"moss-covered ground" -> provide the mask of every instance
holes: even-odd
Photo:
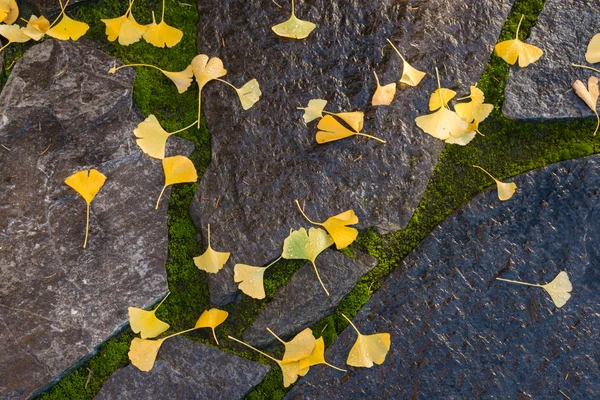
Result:
[[[486,93],[486,101],[495,105],[494,113],[479,127],[486,137],[479,136],[466,147],[446,145],[420,204],[408,226],[403,230],[386,235],[379,235],[372,231],[362,232],[352,248],[364,251],[378,258],[380,264],[360,281],[334,314],[313,326],[313,332],[324,336],[326,344],[330,344],[347,325],[340,312],[352,318],[383,283],[390,272],[439,224],[456,209],[493,183],[486,175],[473,168],[473,164],[482,165],[502,180],[551,163],[592,154],[598,152],[598,145],[591,134],[595,127],[595,120],[574,121],[548,124],[515,122],[504,118],[501,112],[509,66],[493,54],[477,86]],[[188,207],[196,188],[195,184],[174,186],[169,205],[169,253],[166,267],[171,294],[157,315],[171,324],[171,332],[189,328],[202,311],[208,307],[208,296],[204,276],[193,266],[192,257],[201,253],[195,242],[196,231],[188,214]],[[127,2],[116,0],[99,0],[72,8],[71,15],[90,24],[91,28],[86,36],[100,45],[103,50],[127,63],[150,63],[171,71],[183,70],[196,54],[196,30],[197,14],[193,0],[170,1],[167,5],[167,22],[185,31],[182,43],[172,49],[158,49],[143,42],[126,47],[107,42],[100,19],[121,16],[127,7]],[[128,364],[127,353],[133,334],[128,327],[100,347],[99,351],[38,397],[45,399],[92,399],[103,383],[115,370]],[[173,85],[156,70],[139,68],[134,87],[135,102],[144,114],[155,114],[167,130],[176,130],[196,120],[197,90],[193,85],[184,95],[179,95]],[[239,336],[276,292],[303,263],[286,261],[269,270],[265,280],[267,298],[261,302],[246,298],[225,308],[231,313],[228,321],[217,329],[217,334],[223,338],[227,335]],[[499,40],[512,39],[521,14],[526,14],[520,33],[522,39],[527,36],[543,6],[544,0],[517,0]],[[193,128],[181,135],[197,144],[192,158],[201,176],[208,164],[210,155],[210,138],[204,122],[200,130]],[[280,399],[286,392],[279,369],[275,366],[263,382],[248,395],[249,399]],[[140,23],[150,23],[152,9],[160,12],[161,2],[157,0],[137,1],[132,11]],[[10,46],[6,53],[7,69],[0,76],[0,83],[4,85],[12,64],[30,44]],[[264,363],[270,361],[223,339],[221,349]],[[210,331],[192,333],[187,337],[212,345]]]

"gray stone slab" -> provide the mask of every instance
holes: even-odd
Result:
[[[600,157],[593,157],[564,162],[518,176],[515,181],[521,190],[511,201],[499,202],[494,188],[481,194],[438,227],[395,270],[383,286],[357,315],[354,322],[363,333],[390,332],[392,342],[391,349],[383,365],[367,369],[350,368],[347,374],[317,366],[288,394],[287,399],[339,399],[380,398],[458,399],[471,398],[515,399],[519,398],[560,399],[559,389],[573,399],[597,399],[600,388],[598,343],[600,339],[600,321],[598,317],[598,292],[600,288],[600,226],[597,222],[600,216]],[[496,277],[539,283],[550,282],[560,270],[567,270],[573,285],[572,298],[559,310],[544,290],[496,281]],[[357,335],[348,327],[327,351],[326,358],[332,364],[342,366]]]
[[[180,337],[166,340],[161,348],[153,369],[149,372],[142,372],[131,364],[113,374],[105,383],[94,400],[142,399],[149,400],[185,400],[242,399],[255,386],[262,381],[271,368],[265,365],[242,358],[203,344]]]
[[[592,111],[577,96],[571,88],[572,83],[578,79],[587,83],[587,78],[594,72],[571,66],[571,63],[587,65],[585,55],[588,43],[598,31],[597,22],[600,18],[600,3],[596,0],[547,0],[536,25],[532,29],[530,36],[526,41],[539,47],[545,52],[541,59],[525,68],[514,66],[510,69],[509,77],[505,90],[505,100],[502,112],[509,118],[520,120],[560,120],[593,116]]]
[[[323,0],[302,1],[296,4],[297,17],[315,22],[319,26],[305,41],[283,39],[273,33],[270,27],[289,18],[291,2],[282,2],[283,10],[268,3],[236,1],[199,1],[198,52],[221,57],[229,73],[226,78],[238,85],[252,78],[259,79],[263,97],[250,111],[243,111],[231,89],[217,82],[209,84],[203,91],[203,108],[211,134],[212,158],[191,206],[191,213],[205,243],[207,224],[211,223],[213,246],[233,252],[229,262],[221,273],[209,276],[211,301],[218,306],[232,301],[238,292],[233,280],[234,263],[260,265],[277,257],[289,229],[304,223],[294,204],[294,199],[306,200],[307,212],[317,220],[353,208],[360,219],[359,228],[373,227],[382,233],[405,228],[421,198],[443,146],[442,142],[422,132],[413,120],[427,111],[428,96],[436,88],[435,67],[441,68],[444,85],[463,91],[476,82],[488,60],[513,0],[434,0],[417,4],[389,0],[332,2]],[[299,106],[305,106],[311,97],[329,100],[327,109],[332,112],[358,110],[366,111],[365,131],[387,140],[387,145],[357,137],[320,146],[315,141],[316,123],[304,124]],[[430,74],[417,88],[402,88],[390,107],[370,107],[375,85],[372,71],[376,70],[385,83],[401,79],[402,62],[389,46],[381,53],[387,37],[394,41],[412,65]]]
[[[153,210],[164,181],[161,163],[142,154],[136,144],[132,131],[142,118],[132,104],[133,70],[113,75],[107,74],[115,59],[97,50],[89,41],[67,42],[48,40],[31,48],[17,63],[0,97],[0,142],[12,151],[0,150],[0,315],[0,398],[25,398],[88,354],[127,320],[127,306],[148,306],[167,291],[165,264],[167,253],[167,198],[163,199],[159,211]],[[77,171],[94,167],[107,176],[107,181],[92,203],[88,247],[83,250],[86,214],[85,202],[74,190],[64,184],[64,179]],[[170,151],[184,154],[191,152],[192,144],[181,139],[169,140]]]
[[[277,340],[265,329],[268,327],[286,340],[303,329],[319,321],[332,313],[354,287],[360,278],[374,268],[377,264],[377,259],[356,251],[356,259],[349,258],[336,251],[328,250],[317,258],[317,266],[321,277],[331,295],[327,296],[317,279],[312,264],[308,263],[295,273],[287,284],[278,291],[273,299],[262,310],[250,327],[245,330],[243,336],[244,340],[255,346],[263,347],[273,344]]]

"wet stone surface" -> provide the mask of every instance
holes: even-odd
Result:
[[[356,252],[356,259],[349,258],[336,251],[328,250],[317,258],[317,267],[326,287],[331,294],[327,296],[317,279],[313,266],[310,262],[306,264],[294,274],[288,283],[277,292],[273,300],[269,302],[249,328],[245,330],[243,336],[244,340],[255,346],[263,347],[275,343],[276,339],[266,330],[267,327],[286,340],[303,329],[319,321],[332,313],[344,298],[349,294],[360,278],[374,268],[377,264],[377,260],[370,256]]]
[[[588,43],[597,32],[597,22],[600,18],[600,9],[596,0],[547,0],[536,24],[532,29],[530,36],[526,41],[539,47],[544,51],[544,55],[536,62],[525,68],[515,66],[511,68],[505,91],[505,98],[503,112],[508,118],[522,120],[557,120],[595,116],[592,112],[570,87],[577,78],[587,84],[587,79],[594,72],[571,66],[572,63],[586,65],[585,55]]]
[[[354,323],[362,333],[389,332],[393,341],[384,365],[366,369],[351,368],[346,375],[323,366],[313,367],[308,375],[287,394],[287,399],[425,398],[429,399],[488,398],[561,398],[560,389],[571,398],[597,398],[600,385],[597,343],[600,339],[600,322],[597,311],[600,282],[600,228],[597,222],[600,215],[600,157],[595,156],[557,164],[519,176],[515,180],[521,191],[513,199],[503,203],[498,200],[495,188],[482,193],[442,224],[396,268],[384,285],[357,315]],[[495,281],[496,277],[535,283],[548,283],[562,270],[567,271],[573,285],[572,298],[558,310],[543,289]],[[342,367],[357,334],[349,326],[326,352],[328,362]]]
[[[218,82],[212,82],[204,88],[202,105],[211,134],[212,158],[191,206],[191,213],[205,246],[207,225],[211,223],[213,248],[233,252],[229,262],[221,273],[209,276],[211,301],[218,306],[233,301],[238,293],[233,280],[234,263],[264,265],[277,257],[290,228],[297,228],[304,223],[294,204],[294,200],[306,201],[307,213],[314,219],[321,220],[353,208],[360,219],[359,228],[373,227],[380,232],[394,231],[405,227],[423,194],[443,146],[442,142],[420,131],[413,120],[427,109],[429,93],[435,89],[435,67],[441,68],[443,84],[467,94],[469,85],[476,83],[488,60],[513,0],[434,0],[415,4],[389,0],[332,2],[321,0],[302,1],[295,5],[297,17],[317,23],[317,29],[305,40],[284,39],[275,35],[270,27],[289,18],[291,2],[282,2],[283,10],[270,4],[240,0],[199,0],[198,52],[220,57],[229,73],[225,78],[238,86],[255,77],[260,83],[263,97],[251,110],[243,111],[233,90]],[[323,98],[329,102],[326,110],[333,112],[359,110],[366,112],[365,131],[387,140],[387,144],[357,137],[323,145],[315,143],[316,122],[305,125],[298,107],[305,106],[311,98]],[[413,66],[429,74],[417,88],[401,88],[391,107],[370,107],[370,100],[375,90],[374,69],[385,84],[401,78],[402,61],[388,46],[381,52],[387,38],[392,39]]]
[[[259,383],[269,371],[270,367],[224,352],[198,342],[180,337],[166,340],[162,346],[153,369],[149,372],[142,372],[131,364],[113,374],[105,383],[94,400],[142,399],[149,400],[183,400],[242,399],[255,386]]]
[[[75,43],[48,40],[31,48],[16,64],[0,97],[0,143],[12,150],[0,149],[0,175],[4,191],[0,191],[0,392],[0,398],[25,398],[88,354],[126,321],[128,306],[147,307],[167,291],[165,264],[167,253],[167,197],[157,212],[153,208],[164,181],[161,163],[142,154],[135,143],[132,131],[143,118],[132,105],[132,70],[112,75],[106,73],[115,60],[98,50],[86,39]],[[92,203],[88,247],[83,249],[86,215],[85,201],[63,181],[74,172],[95,167],[107,176],[107,181]],[[189,154],[193,145],[181,139],[169,140],[170,153]]]

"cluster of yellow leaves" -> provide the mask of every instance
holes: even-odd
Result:
[[[570,292],[571,292],[573,288],[566,271],[561,271],[551,282],[544,285],[528,283],[500,278],[495,278],[498,280],[523,285],[543,288],[551,297],[552,300],[557,308],[564,306],[571,296]]]
[[[323,110],[328,101],[320,99],[311,99],[306,107],[297,107],[301,110],[305,110],[303,118],[306,124],[316,119],[321,118],[317,126],[318,130],[316,137],[317,143],[321,144],[346,138],[352,136],[363,136],[385,143],[385,140],[360,132],[362,130],[364,122],[364,113],[359,111],[349,112],[331,113]],[[346,123],[352,130],[349,129],[338,120],[334,116]],[[329,114],[323,117],[323,113]]]
[[[507,62],[508,64],[513,65],[518,61],[519,67],[523,68],[535,62],[543,55],[543,51],[539,48],[533,45],[527,44],[519,40],[519,30],[524,17],[522,14],[516,31],[515,38],[516,39],[503,41],[495,45],[496,54]]]
[[[224,322],[228,316],[228,312],[214,308],[203,312],[196,322],[194,327],[156,340],[151,340],[166,331],[170,326],[166,323],[158,319],[155,315],[156,311],[166,298],[152,311],[148,311],[133,307],[129,307],[130,324],[133,331],[141,334],[141,338],[134,338],[131,343],[128,356],[133,365],[142,371],[148,372],[152,369],[161,346],[165,340],[201,328],[211,328],[216,343],[219,344],[215,331],[215,328]]]
[[[119,17],[110,19],[104,19],[100,20],[107,26],[105,32],[109,41],[114,41],[118,39],[119,44],[126,46],[137,42],[143,37],[145,41],[157,47],[173,47],[179,43],[184,35],[182,31],[166,24],[165,19],[165,0],[163,0],[161,22],[157,24],[154,12],[152,12],[152,16],[153,22],[148,25],[142,25],[138,23],[133,16],[132,11],[132,7],[135,0],[131,0],[128,8],[125,14]]]
[[[311,22],[298,19],[295,15],[295,4],[294,0],[292,0],[292,13],[290,18],[284,22],[279,24],[272,27],[273,32],[279,36],[288,38],[297,39],[303,39],[309,36],[310,33],[316,28],[315,24]]]

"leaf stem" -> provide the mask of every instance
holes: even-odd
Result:
[[[322,287],[327,295],[328,296],[330,295],[323,282],[320,276],[317,268],[315,263],[311,259],[311,262],[313,266],[318,279]]]
[[[153,311],[157,311],[158,309],[169,296],[170,294],[170,292],[168,292],[166,296],[162,299],[158,305]]]
[[[496,280],[498,280],[512,283],[517,284],[529,286],[538,287],[542,287],[542,285],[529,283],[512,280],[510,280],[502,278],[496,278]]]
[[[524,18],[524,14],[522,14],[517,28],[515,37],[518,41],[519,37],[519,32],[521,25],[522,22]]]
[[[84,242],[83,247],[85,249],[87,245],[88,236],[89,226],[90,207],[90,203],[89,202],[85,202],[87,203],[86,222],[86,229]]]
[[[162,11],[161,22],[165,21],[164,20],[165,12],[165,0],[163,0],[163,6]]]
[[[359,335],[361,335],[360,331],[359,331],[350,319],[342,313],[341,315],[346,319],[358,334]]]
[[[211,224],[207,224],[208,238],[208,247],[210,247],[211,240],[210,225]]]
[[[441,107],[443,107],[448,108],[444,101],[442,93],[440,80],[438,68],[436,66],[436,74],[438,87],[440,100]]]
[[[483,168],[477,165],[473,165],[474,168],[477,168],[483,171],[484,172],[495,181],[497,182],[500,181],[495,178],[487,171]]]
[[[324,364],[332,368],[342,372],[347,372],[347,370],[343,369],[328,363],[329,362],[324,362]]]
[[[397,53],[400,57],[402,60],[402,61],[406,63],[406,61],[394,44],[389,40],[391,39],[386,38],[386,39]]]
[[[191,128],[192,127],[199,121],[194,121],[193,123],[186,127],[176,131],[168,133],[171,135],[179,133]]]
[[[593,136],[597,136],[596,135],[600,127],[600,117],[597,111],[595,110],[593,110],[596,116],[597,120],[597,125],[595,130],[593,134]]]
[[[200,129],[201,110],[201,88],[199,91],[198,112],[198,123],[197,128]]]
[[[233,340],[251,349],[268,358],[279,364],[280,360],[278,360],[271,356],[242,341],[231,336],[229,336],[227,337],[231,340]]]
[[[172,334],[162,339],[164,340],[180,335],[193,331],[200,328],[198,328],[194,327],[183,331]]]
[[[214,328],[210,328],[212,329],[213,336],[215,340],[217,345],[220,345],[216,335],[215,329]]]
[[[127,67],[139,67],[143,66],[146,67],[150,67],[158,70],[164,73],[164,72],[165,71],[160,68],[153,65],[140,63],[136,63],[138,64],[127,64],[114,68],[114,72],[115,72],[120,69]]]
[[[363,133],[354,132],[353,134],[356,135],[367,137],[378,141],[385,144],[387,142],[384,140],[371,135]]]
[[[239,89],[235,87],[235,86],[228,82],[219,78],[214,79],[218,81],[219,81],[228,85],[233,88],[233,89],[237,91]]]
[[[304,212],[299,203],[297,199],[296,198],[295,202],[299,210],[305,219],[310,223],[316,225],[322,225],[322,224],[312,221]]]
[[[282,257],[281,255],[280,257],[275,260],[265,267],[265,270],[270,267],[276,263],[283,258]]]
[[[160,194],[157,201],[156,205],[155,210],[158,210],[159,204],[162,196],[167,186],[165,185],[160,193]]]
[[[375,70],[373,70],[373,71],[377,85],[377,87],[380,87],[381,85]]]
[[[9,41],[8,43],[0,48],[0,52],[2,51],[12,43],[12,42]]]
[[[266,327],[266,330],[272,335],[280,342],[285,345],[287,343],[284,341],[277,335],[268,327]]]
[[[295,2],[296,1],[292,0],[292,17],[296,16],[295,15]]]
[[[592,67],[583,65],[577,64],[572,63],[571,66],[579,67],[582,68],[594,71],[600,73],[600,70]]]
[[[56,18],[50,25],[48,29],[52,28],[65,13],[66,8],[70,1],[71,0],[67,0],[64,5],[64,7],[61,0],[59,0],[59,4],[61,8],[61,12]]]

